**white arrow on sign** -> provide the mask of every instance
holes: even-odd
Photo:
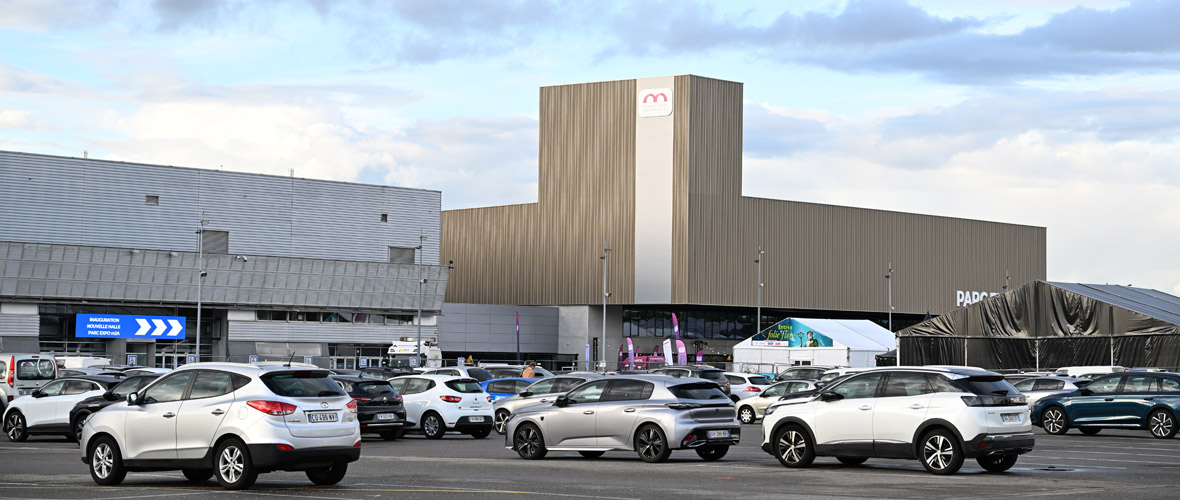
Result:
[[[145,335],[151,327],[147,320],[142,318],[136,318],[137,323],[139,324],[139,328],[134,335],[139,336]]]
[[[166,326],[163,320],[159,319],[151,319],[152,323],[157,327],[152,331],[151,336],[161,336],[164,332],[166,330]]]
[[[177,320],[173,319],[169,319],[168,322],[172,327],[167,334],[167,336],[173,337],[178,335],[181,331],[183,327]]]

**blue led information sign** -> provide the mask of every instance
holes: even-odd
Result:
[[[125,338],[184,339],[186,331],[185,317],[97,314],[76,314],[75,338]]]

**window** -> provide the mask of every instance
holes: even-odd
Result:
[[[168,376],[147,389],[142,399],[144,404],[159,403],[177,401],[182,398],[184,391],[190,380],[192,372],[183,372]]]
[[[770,379],[764,376],[749,376],[749,383],[756,385],[769,385],[772,383]]]
[[[549,393],[556,393],[567,392],[574,387],[586,381],[585,379],[573,378],[561,378],[556,381],[552,389]]]
[[[1014,386],[1016,389],[1022,392],[1026,392],[1031,391],[1038,380],[1034,379],[1027,379],[1014,384]]]
[[[945,376],[938,374],[927,374],[927,381],[934,392],[947,392],[954,393],[963,391],[950,382]]]
[[[1175,379],[1171,378],[1160,378],[1161,386],[1161,392],[1180,392],[1180,382]]]
[[[195,399],[211,397],[227,394],[233,391],[230,375],[222,372],[208,371],[200,371],[197,375],[190,392],[189,399]]]
[[[599,402],[605,388],[609,381],[603,380],[583,385],[569,392],[568,399],[570,404]]]
[[[515,381],[506,380],[494,382],[488,385],[487,392],[492,393],[514,393],[513,390],[515,386],[513,383]]]
[[[416,379],[409,379],[406,384],[404,395],[416,394],[424,392],[430,389],[434,385],[432,380],[414,378]]]
[[[745,385],[747,382],[745,378],[740,376],[730,375],[725,375],[725,377],[731,384],[736,385]]]
[[[480,393],[485,392],[479,382],[473,379],[457,379],[445,382],[445,385],[449,388],[457,392],[466,394],[469,393]]]
[[[765,390],[762,394],[765,397],[769,397],[780,396],[786,392],[786,390],[791,384],[783,383],[785,384],[779,384],[773,385]]]
[[[1037,380],[1033,390],[1037,391],[1048,390],[1060,390],[1064,389],[1064,381],[1060,380],[1040,379],[1042,380]]]
[[[125,399],[128,394],[137,391],[145,385],[145,383],[153,379],[147,377],[136,377],[123,381],[111,389],[113,394],[119,399]]]
[[[391,398],[396,397],[396,394],[393,390],[389,382],[383,381],[377,381],[373,382],[366,381],[356,384],[356,389],[374,398],[386,397]]]
[[[548,394],[555,391],[552,390],[556,383],[566,379],[547,379],[536,382],[529,386],[527,390],[534,394]]]
[[[1086,388],[1095,393],[1109,393],[1117,390],[1123,377],[1120,375],[1109,375],[1095,380],[1089,385]]]
[[[204,230],[201,239],[204,254],[229,254],[229,231],[220,231]]]
[[[650,397],[653,391],[654,385],[649,383],[638,380],[624,380],[612,380],[602,400],[606,401],[646,400]]]
[[[161,198],[157,195],[145,195],[145,205],[150,206],[158,206]]]
[[[891,372],[888,377],[884,392],[882,397],[897,397],[914,396],[932,393],[924,374],[907,372]]]
[[[389,263],[400,264],[414,264],[416,249],[414,248],[410,248],[390,246],[389,249]]]
[[[98,385],[92,382],[79,380],[70,380],[62,394],[65,395],[75,395],[100,389]]]
[[[843,396],[847,399],[870,398],[875,397],[878,385],[883,374],[881,373],[872,373],[857,376],[849,379],[835,387],[833,391]]]
[[[20,359],[16,361],[16,378],[29,381],[40,380],[53,380],[56,376],[55,363],[49,359]]]
[[[514,390],[511,392],[514,394],[518,394],[522,392],[527,389],[531,382],[527,381],[519,380],[514,382]]]
[[[724,399],[728,401],[728,397],[724,394],[716,384],[709,382],[698,382],[696,383],[690,383],[669,387],[670,392],[679,399],[693,399],[697,400]]]
[[[794,382],[789,384],[789,388],[787,391],[788,394],[792,394],[801,392],[809,390],[809,385],[805,382]]]
[[[1126,376],[1124,386],[1121,392],[1153,392],[1155,388],[1154,387],[1155,377],[1147,375],[1134,375],[1132,376]]]
[[[63,380],[59,380],[47,384],[41,388],[40,393],[45,396],[55,396],[60,395],[65,386],[67,381]]]
[[[280,396],[295,397],[315,397],[338,396],[346,395],[339,386],[329,376],[329,372],[322,370],[299,370],[301,371],[270,373],[262,376],[262,381],[271,391]]]
[[[380,222],[388,222],[388,215],[387,213],[384,213],[380,214]]]
[[[401,394],[405,394],[404,390],[406,384],[409,379],[401,378],[390,381],[390,387],[396,392]]]

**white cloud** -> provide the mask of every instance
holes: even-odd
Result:
[[[23,128],[32,126],[31,116],[31,112],[22,110],[0,110],[0,129],[7,128]]]

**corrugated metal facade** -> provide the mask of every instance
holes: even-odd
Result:
[[[674,131],[672,303],[753,307],[757,301],[757,246],[765,247],[763,307],[885,313],[887,309],[886,265],[894,263],[893,302],[896,313],[939,314],[955,307],[956,290],[1000,291],[1007,269],[1014,285],[1046,277],[1046,229],[1028,226],[741,196],[742,84],[686,75],[675,77]],[[443,211],[443,258],[460,262],[446,300],[453,302],[554,305],[601,303],[601,240],[611,241],[610,286],[612,305],[633,303],[634,153],[635,80],[542,88],[540,117],[539,204]]]
[[[196,231],[202,218],[209,220],[208,230],[230,232],[229,252],[239,254],[382,262],[388,261],[388,246],[415,247],[420,234],[427,235],[422,262],[437,265],[441,200],[441,192],[435,191],[221,171],[39,155],[0,150],[0,241],[10,241],[160,250],[196,250]],[[146,196],[158,196],[158,205],[147,205]],[[387,222],[381,222],[381,214],[387,214]]]
[[[286,342],[302,342],[319,343],[331,338],[333,342],[353,344],[389,344],[391,340],[401,337],[415,337],[417,333],[417,326],[405,325],[336,324],[285,322],[248,321],[228,321],[228,336],[235,341]],[[438,337],[438,327],[422,325],[422,338]]]

